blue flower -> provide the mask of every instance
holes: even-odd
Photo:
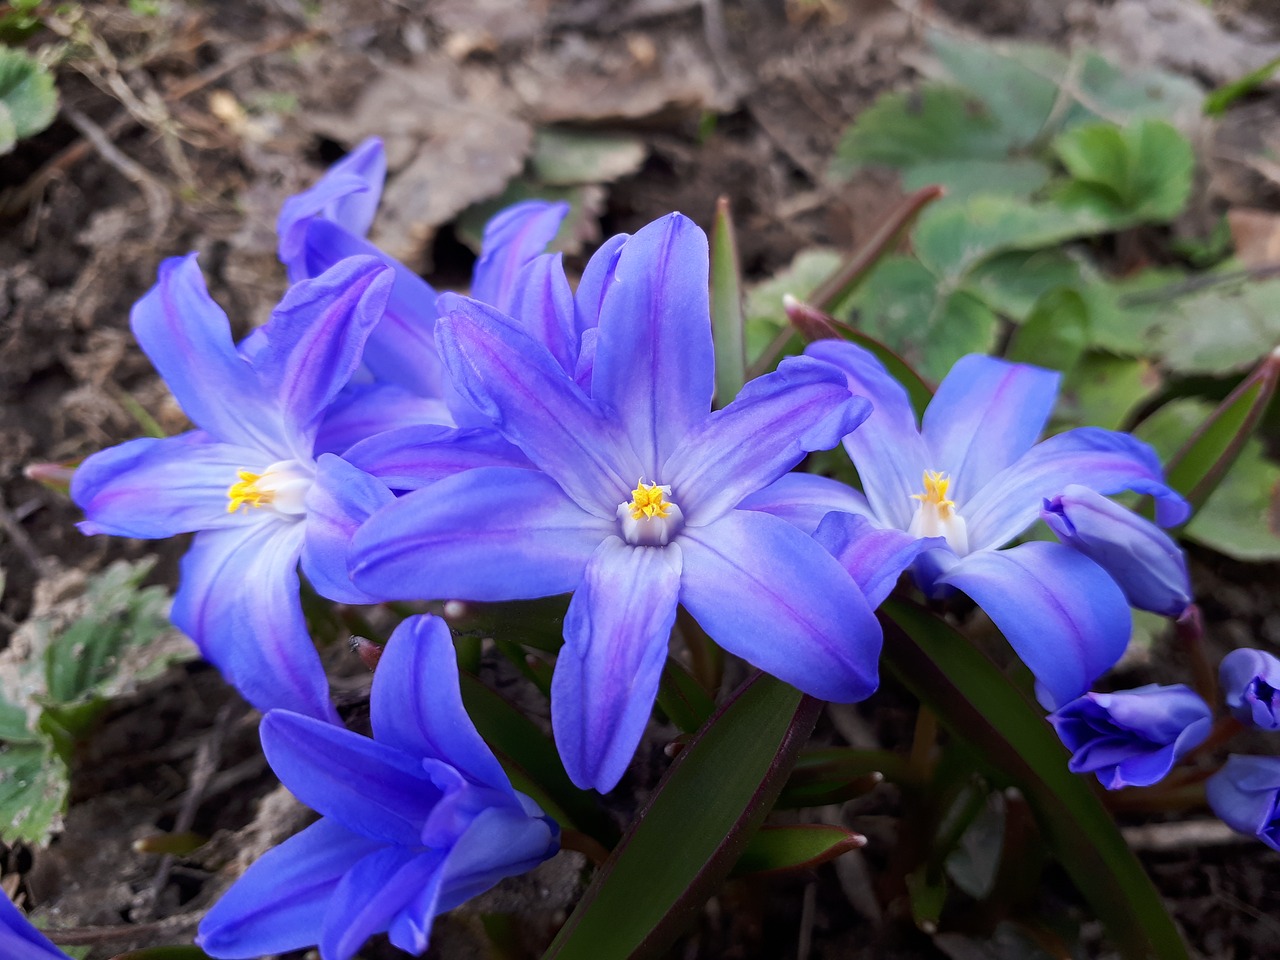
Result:
[[[69,960],[68,955],[59,949],[31,924],[6,895],[0,894],[0,956],[7,960]]]
[[[408,619],[393,632],[374,676],[371,704],[373,739],[289,711],[270,711],[262,722],[261,737],[268,760],[286,788],[323,817],[255,862],[210,911],[200,925],[197,943],[214,958],[253,958],[318,945],[323,960],[348,960],[371,935],[386,931],[394,945],[416,956],[426,950],[433,918],[513,875],[527,871],[554,854],[560,845],[558,827],[526,796],[517,792],[466,714],[460,696],[455,654],[448,628],[438,618],[423,616]]]
[[[353,539],[353,575],[360,588],[386,598],[453,598],[483,602],[573,593],[552,685],[552,720],[560,755],[574,783],[604,791],[616,785],[636,748],[654,700],[678,603],[683,605],[722,647],[812,695],[841,702],[864,698],[876,687],[880,630],[865,599],[836,561],[808,536],[781,518],[738,505],[791,470],[810,451],[832,447],[866,415],[867,404],[852,396],[839,372],[815,360],[794,357],[750,384],[723,410],[710,414],[713,380],[706,237],[677,213],[647,226],[620,246],[603,283],[588,391],[544,345],[492,307],[458,296],[441,297],[440,352],[457,388],[536,469],[491,466],[459,473],[409,494],[375,514]]]
[[[1036,677],[1040,696],[1051,708],[1080,696],[1123,652],[1130,634],[1130,613],[1125,594],[1109,571],[1076,547],[1051,542],[1031,542],[1000,550],[1039,518],[1045,501],[1080,487],[1103,495],[1132,489],[1156,497],[1157,518],[1164,526],[1183,521],[1190,510],[1183,499],[1164,484],[1159,460],[1149,447],[1129,435],[1095,428],[1073,429],[1036,443],[1053,407],[1060,377],[1051,371],[977,355],[961,358],[941,384],[919,427],[905,391],[870,353],[850,343],[828,340],[810,345],[805,354],[832,363],[845,372],[851,391],[870,397],[875,412],[843,442],[858,471],[866,497],[850,512],[828,514],[815,535],[837,556],[876,604],[891,590],[900,572],[910,566],[922,590],[937,599],[958,588],[986,611]],[[1142,521],[1136,519],[1113,535],[1121,556],[1107,555],[1108,566],[1138,563],[1150,542],[1132,532]],[[1100,555],[1105,536],[1094,534],[1090,542]]]
[[[1222,769],[1206,782],[1206,798],[1213,812],[1228,825],[1239,832],[1255,836],[1273,849],[1280,850],[1280,757],[1230,755]]]
[[[138,341],[198,429],[174,438],[133,440],[89,457],[74,475],[70,494],[86,515],[82,532],[152,539],[199,531],[182,563],[182,581],[170,616],[241,693],[258,708],[284,707],[321,718],[335,719],[320,661],[306,630],[299,601],[298,562],[319,593],[344,602],[367,602],[346,574],[345,549],[354,525],[393,496],[384,486],[331,454],[313,457],[314,440],[326,409],[358,365],[365,338],[382,314],[392,275],[378,260],[353,257],[316,278],[293,286],[267,323],[236,350],[226,315],[210,300],[194,256],[164,262],[157,285],[135,305],[130,321]]]
[[[1089,693],[1063,706],[1048,718],[1063,742],[1073,753],[1068,767],[1075,773],[1093,772],[1106,789],[1151,785],[1162,780],[1179,758],[1204,741],[1212,725],[1212,710],[1199,696],[1183,685],[1163,686],[1152,684],[1139,688],[1111,693]]]
[[[1260,650],[1245,648],[1232,651],[1221,661],[1219,675],[1227,710],[1242,723],[1268,730],[1280,730],[1280,659]]]

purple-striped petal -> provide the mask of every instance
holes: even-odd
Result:
[[[924,415],[921,433],[934,462],[931,468],[951,474],[950,497],[961,506],[997,474],[1032,448],[1052,413],[1061,378],[1058,372],[981,355],[970,355],[959,359],[942,382]]]
[[[481,253],[474,268],[470,293],[472,297],[495,308],[502,313],[519,316],[515,309],[520,300],[521,289],[517,279],[524,268],[544,251],[558,231],[561,223],[570,210],[568,203],[532,200],[514,204],[495,215],[485,226]]]
[[[442,619],[421,615],[403,621],[391,635],[375,673],[371,703],[372,728],[377,741],[411,755],[441,759],[480,784],[510,793],[510,782],[488,746],[478,734],[461,701],[456,655],[449,629]]]
[[[492,807],[479,813],[451,849],[445,867],[445,880],[437,908],[440,913],[449,910],[491,887],[501,879],[528,871],[556,853],[559,848],[559,831],[555,822],[542,815],[528,798],[523,798],[528,809],[519,811],[501,807]]]
[[[900,576],[923,552],[936,549],[949,550],[945,539],[940,537],[918,538],[901,530],[880,527],[865,516],[833,512],[824,517],[813,535],[816,541],[832,554],[853,579],[865,596],[868,604],[873,609],[877,608],[892,591]]]
[[[791,472],[739,501],[738,508],[766,513],[780,517],[808,534],[813,534],[827,513],[834,511],[870,517],[870,507],[862,493],[835,479],[812,474]]]
[[[313,484],[306,497],[305,535],[300,559],[303,572],[314,589],[322,596],[342,603],[357,604],[373,602],[373,598],[353,586],[348,571],[348,554],[352,537],[361,524],[379,509],[394,500],[394,496],[384,483],[331,453],[319,457]]]
[[[823,340],[808,345],[804,354],[833,364],[845,373],[850,392],[871,400],[873,411],[861,425],[844,439],[844,445],[858,471],[861,483],[874,513],[886,525],[907,530],[918,505],[912,496],[920,492],[923,471],[938,469],[918,432],[915,415],[905,390],[870,352],[847,341]]]
[[[834,447],[871,412],[867,400],[850,396],[843,374],[826,363],[802,357],[785,359],[774,372],[749,382],[728,406],[701,419],[681,441],[658,475],[658,482],[672,485],[672,498],[681,506],[687,524],[697,527],[714,521],[745,498],[783,476],[810,452]]]
[[[574,376],[578,353],[578,338],[574,331],[573,298],[562,264],[562,254],[543,254],[525,265],[516,281],[516,288],[509,314],[534,339],[544,344],[569,376]]]
[[[392,384],[375,382],[348,385],[326,411],[316,436],[314,445],[317,457],[323,453],[343,454],[356,444],[379,434],[411,426],[432,425],[453,426],[452,416],[443,400],[424,397]]]
[[[1155,496],[1157,519],[1163,527],[1182,522],[1191,510],[1184,499],[1165,484],[1158,457],[1149,446],[1128,434],[1085,426],[1049,438],[1034,447],[993,479],[960,508],[966,520],[969,545],[974,550],[999,547],[1018,535],[1037,519],[1044,503],[1075,483],[1107,496],[1129,490]]]
[[[279,779],[301,802],[356,833],[386,843],[415,846],[421,842],[421,828],[441,794],[423,770],[421,759],[336,725],[284,710],[273,710],[263,720],[259,732],[267,759]]]
[[[266,853],[247,870],[202,919],[195,943],[211,956],[228,960],[247,960],[306,948],[318,942],[320,928],[341,878],[359,861],[385,847],[382,843],[352,832],[332,819],[318,821]]]
[[[969,554],[938,579],[938,584],[953,586],[970,596],[990,617],[1037,680],[1039,698],[1050,710],[1086,693],[1093,681],[1117,662],[1128,644],[1131,626],[1130,610],[1122,592],[1108,574],[1090,559],[1060,544],[1034,541],[1004,551],[985,550]]]
[[[244,526],[254,520],[246,511],[229,512],[228,488],[236,482],[239,469],[261,474],[274,458],[260,450],[213,442],[204,432],[194,431],[177,437],[162,439],[142,438],[112,447],[88,457],[73,474],[70,493],[73,500],[85,513],[86,519],[77,525],[83,533],[156,539],[199,530]]]
[[[608,792],[618,783],[634,753],[652,709],[676,611],[681,572],[681,552],[678,546],[657,547],[629,546],[617,537],[609,537],[599,545],[571,602],[565,620],[565,642],[558,657],[552,682],[552,726],[560,755],[571,780],[581,788]]]
[[[192,638],[204,655],[251,704],[263,711],[282,707],[332,722],[338,718],[329,700],[326,676],[301,612],[297,566],[304,533],[304,524],[268,518],[240,528],[204,531],[196,536],[181,565],[181,583],[170,614],[174,624]]]
[[[411,905],[423,890],[439,890],[446,851],[425,851],[394,847],[378,851],[357,862],[339,883],[320,932],[319,943],[323,960],[349,960],[371,936],[388,930],[399,913]]]
[[[415,490],[462,471],[490,466],[533,467],[522,452],[492,429],[462,429],[433,425],[407,427],[377,435],[349,449],[343,458],[382,480],[386,485],[397,491]]]
[[[647,479],[653,478],[690,429],[706,417],[710,409],[714,385],[714,363],[709,307],[708,248],[706,236],[693,222],[679,214],[671,214],[642,228],[622,246],[611,280],[602,300],[591,396],[616,412],[622,421]]]
[[[367,256],[345,259],[317,278],[296,283],[287,292],[264,329],[267,345],[255,358],[254,366],[266,387],[275,391],[296,459],[310,459],[319,420],[358,367],[369,334],[382,317],[394,275],[381,261]]]
[[[295,282],[317,274],[307,273],[304,251],[307,229],[316,218],[330,221],[356,236],[365,236],[372,224],[381,195],[386,173],[386,160],[382,142],[377,138],[368,138],[328,170],[311,188],[289,198],[282,205],[276,226],[279,239],[278,256],[288,269],[290,282]]]
[[[439,300],[443,315],[438,324],[438,347],[455,384],[473,407],[482,412],[499,432],[524,451],[532,463],[555,479],[566,494],[584,509],[602,518],[614,519],[617,507],[645,471],[618,424],[576,386],[544,346],[513,326],[511,320],[475,300],[445,294]]]
[[[616,520],[604,521],[580,510],[546,475],[534,470],[493,467],[466,471],[409,494],[379,511],[355,534],[352,552],[352,575],[358,587],[384,599],[454,599],[488,601],[535,598],[569,592],[579,584],[588,560],[602,539],[617,531]]]
[[[130,317],[134,336],[189,418],[219,441],[271,451],[288,450],[288,438],[275,399],[233,345],[228,317],[208,294],[195,254],[182,258],[169,258],[160,265],[158,283],[134,305]]]
[[[1265,651],[1242,647],[1228,653],[1220,663],[1219,680],[1225,705],[1230,713],[1242,723],[1268,730],[1280,730],[1280,660]]]
[[[621,248],[630,238],[628,234],[616,234],[604,241],[588,261],[575,293],[574,304],[574,330],[579,338],[598,327],[604,296],[612,284]]]
[[[680,600],[708,634],[725,649],[810,695],[836,702],[851,702],[867,698],[878,686],[877,662],[882,639],[881,629],[863,595],[838,562],[810,537],[776,516],[736,509],[709,526],[686,530],[679,539],[684,559]]]
[[[1231,755],[1221,770],[1208,780],[1205,787],[1206,798],[1213,812],[1234,830],[1255,836],[1274,849],[1280,849],[1280,757]]]

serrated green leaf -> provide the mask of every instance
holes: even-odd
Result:
[[[782,300],[788,294],[802,301],[809,301],[811,294],[841,266],[842,258],[839,252],[832,249],[816,247],[801,251],[794,257],[789,265],[769,279],[752,286],[747,293],[744,303],[747,357],[754,359],[760,355],[787,322]]]
[[[1067,771],[1067,752],[1039,711],[997,667],[952,627],[916,605],[890,599],[882,608],[886,621],[884,664],[921,702],[930,708],[952,735],[973,746],[995,780],[1018,786],[1033,811],[1048,845],[1126,958],[1155,957],[1165,960],[1186,960],[1188,951],[1148,875],[1126,843],[1100,799],[1094,784]]]
[[[584,184],[608,183],[637,171],[643,163],[648,150],[641,138],[628,134],[606,133],[558,128],[544,128],[537,131],[530,161],[531,171],[536,179],[549,186],[570,186]]]
[[[1203,94],[1198,84],[1192,79],[1155,68],[1129,68],[1116,65],[1096,51],[1086,51],[1080,55],[1080,66],[1076,80],[1077,103],[1081,105],[1077,115],[1082,121],[1099,116],[1118,124],[1125,124],[1145,118],[1159,119],[1174,123],[1193,119],[1201,110]]]
[[[1161,388],[1162,379],[1156,367],[1148,361],[1099,353],[1087,353],[1066,376],[1059,399],[1058,414],[1064,424],[1098,426],[1108,429],[1121,429],[1128,421],[1131,414]]]
[[[1053,149],[1074,180],[1058,191],[1057,200],[1066,206],[1083,208],[1111,221],[1112,229],[1142,222],[1165,222],[1179,215],[1190,193],[1195,160],[1191,144],[1170,124],[1157,120],[1145,120],[1122,128],[1106,123],[1082,125],[1062,134],[1054,140]]]
[[[1040,190],[1049,180],[1050,170],[1047,164],[1031,158],[1017,157],[1009,159],[966,159],[923,161],[904,170],[902,178],[903,190],[914,191],[930,185],[939,185],[945,188],[948,198],[966,198],[980,194],[999,194],[1017,197],[1028,197]]]
[[[735,877],[788,871],[813,869],[863,845],[866,841],[863,837],[841,827],[825,824],[765,825],[751,838],[730,875]]]
[[[1280,342],[1280,279],[1254,282],[1243,281],[1219,285],[1145,306],[1159,309],[1159,319],[1154,322],[1146,336],[1149,352],[1177,373],[1220,375],[1239,372],[1251,367]]]
[[[52,75],[47,68],[22,51],[0,46],[0,102],[4,108],[0,113],[0,153],[9,152],[15,141],[42,131],[52,123],[58,109],[58,99]]]
[[[654,794],[601,869],[545,955],[543,960],[599,960],[604,957],[637,959],[661,956],[729,872],[776,797],[816,719],[821,705],[781,682],[758,674],[731,698],[674,761]]]
[[[56,822],[65,809],[69,787],[69,774],[65,763],[48,743],[0,743],[0,839],[7,843],[23,841],[40,845],[47,843]]]
[[[1048,291],[1042,296],[1024,323],[1017,329],[1005,355],[1008,360],[1064,371],[1072,369],[1083,354],[1089,341],[1089,316],[1085,301],[1076,290],[1068,288],[1057,288]]]
[[[1021,323],[1028,317],[1039,299],[1050,290],[1061,287],[1079,288],[1083,283],[1081,263],[1062,249],[1051,248],[998,254],[979,263],[965,278],[964,287],[982,300],[994,311],[1016,323]]]

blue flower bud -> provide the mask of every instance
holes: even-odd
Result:
[[[1213,812],[1228,825],[1239,832],[1253,835],[1272,848],[1280,851],[1280,818],[1277,811],[1277,799],[1280,794],[1280,757],[1231,755],[1221,770],[1206,782],[1206,797]]]
[[[1270,730],[1280,729],[1280,686],[1280,660],[1260,650],[1244,648],[1230,652],[1222,661],[1220,667],[1220,683],[1228,710],[1242,723]]]

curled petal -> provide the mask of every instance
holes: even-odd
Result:
[[[559,830],[557,825],[534,807],[534,812],[517,812],[505,807],[491,807],[477,815],[467,830],[452,847],[446,863],[444,885],[438,907],[440,912],[447,911],[491,887],[502,878],[525,872],[555,854],[559,848]]]
[[[864,398],[850,396],[843,374],[826,363],[803,357],[784,360],[776,371],[749,382],[728,406],[705,417],[686,434],[660,472],[661,481],[671,485],[689,524],[696,527],[713,521],[747,497],[781,477],[812,451],[832,448],[870,414],[871,406]]]
[[[869,696],[878,686],[877,662],[883,636],[869,605],[851,578],[817,542],[780,518],[748,510],[734,510],[708,526],[686,530],[679,539],[684,559],[680,600],[713,640],[732,653],[812,696],[837,702],[853,702]]]
[[[617,784],[635,752],[653,705],[675,615],[680,586],[681,554],[679,546],[656,547],[630,546],[614,535],[604,540],[588,562],[582,584],[575,593],[565,618],[565,643],[557,660],[552,685],[552,723],[557,745],[568,775],[579,787],[607,792]]]
[[[544,251],[556,234],[569,209],[568,203],[531,200],[512,205],[497,214],[485,225],[481,254],[475,265],[471,287],[471,296],[505,314],[518,315],[514,308],[519,301],[521,286],[517,279],[524,268]]]
[[[443,876],[444,851],[419,850],[403,847],[388,847],[369,855],[356,863],[340,882],[330,903],[318,938],[324,960],[349,960],[371,936],[389,929],[400,913],[420,899],[422,893],[430,893],[424,899],[432,905],[425,926],[429,934],[429,921]]]
[[[575,293],[574,306],[575,321],[574,328],[577,336],[582,339],[588,331],[598,327],[604,296],[612,284],[620,251],[630,236],[626,234],[616,234],[604,241],[588,261]]]
[[[424,425],[453,426],[453,421],[445,401],[421,396],[393,384],[375,382],[348,385],[326,411],[315,439],[315,454],[330,453],[342,455],[356,444],[382,433],[407,427]]]
[[[878,607],[891,593],[901,574],[924,552],[936,549],[949,550],[945,539],[940,537],[918,538],[909,533],[891,528],[882,528],[866,517],[833,511],[824,517],[813,535],[816,541],[832,554],[858,585],[872,609]]]
[[[1054,371],[980,355],[961,357],[943,380],[924,415],[921,433],[935,465],[932,469],[948,472],[952,478],[951,497],[961,506],[997,474],[1032,448],[1047,422],[1057,396],[1061,375]]]
[[[1220,771],[1207,781],[1205,791],[1207,800],[1214,813],[1229,826],[1240,832],[1253,835],[1274,849],[1280,850],[1280,810],[1276,807],[1280,795],[1280,757],[1231,755]]]
[[[492,466],[533,467],[521,451],[491,429],[462,429],[433,425],[419,425],[387,432],[364,441],[349,449],[344,458],[398,491],[416,490],[449,476],[471,469]]]
[[[1051,709],[1083,695],[1094,680],[1118,661],[1130,638],[1131,620],[1128,603],[1111,577],[1093,561],[1063,545],[1038,541],[999,551],[987,550],[968,554],[938,579],[937,584],[953,586],[967,594],[988,614],[1035,677],[1042,702]]]

